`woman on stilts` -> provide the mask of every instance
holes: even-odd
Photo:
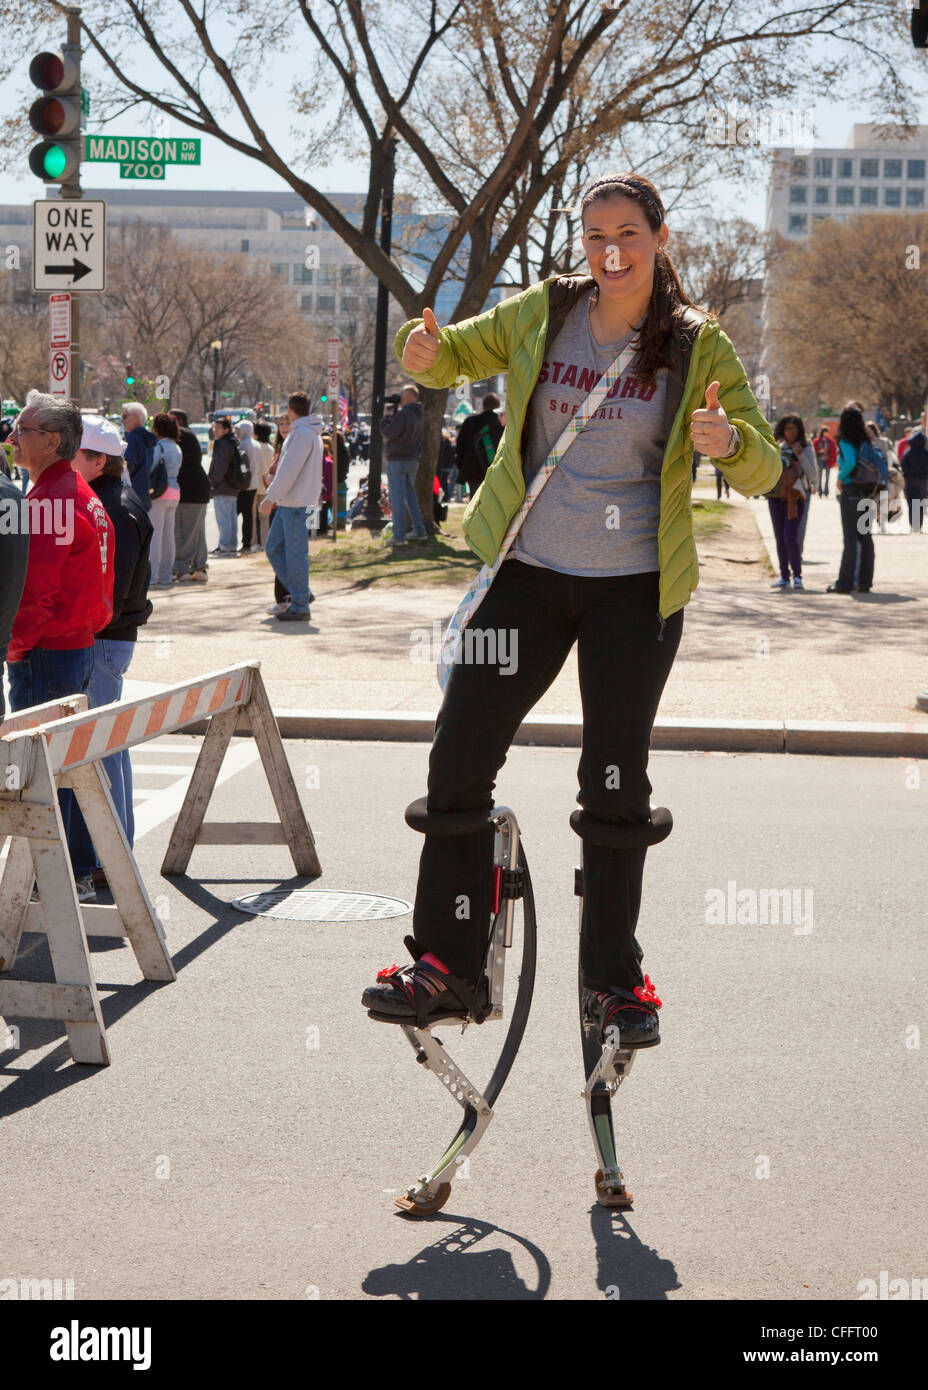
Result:
[[[495,781],[518,727],[555,679],[576,642],[584,725],[574,828],[583,836],[584,901],[580,951],[585,1008],[626,1049],[659,1043],[658,994],[642,967],[636,935],[651,814],[648,763],[651,728],[682,634],[684,608],[699,580],[691,504],[693,448],[717,465],[733,489],[746,496],[768,493],[781,475],[780,454],[729,338],[686,296],[667,250],[668,230],[658,189],[644,177],[622,174],[596,180],[581,199],[583,243],[590,274],[550,277],[474,318],[439,329],[430,309],[398,330],[395,349],[409,375],[428,388],[508,372],[505,432],[487,475],[464,515],[468,544],[488,566],[500,564],[457,642],[429,755],[428,813],[491,810]],[[485,953],[492,906],[493,827],[476,833],[424,835],[410,948],[414,964],[382,971],[361,998],[373,1019],[421,1026],[486,1007]],[[629,827],[626,846],[596,832],[601,825]],[[604,376],[608,386],[601,401],[589,399]]]

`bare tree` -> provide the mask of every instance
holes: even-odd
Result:
[[[717,93],[752,110],[798,100],[803,83],[818,91],[844,80],[849,64],[883,117],[911,119],[915,104],[903,80],[903,27],[891,0],[831,0],[788,8],[773,0],[572,0],[411,0],[386,6],[379,0],[282,0],[270,7],[253,0],[85,0],[82,19],[86,45],[111,82],[96,102],[105,119],[135,108],[161,111],[194,133],[210,135],[274,172],[318,213],[387,288],[409,317],[431,303],[458,256],[466,261],[455,319],[478,312],[529,229],[559,206],[579,162],[610,162],[619,141],[668,131],[704,154]],[[393,136],[399,139],[399,185],[450,219],[423,283],[412,279],[377,245],[377,220]],[[281,150],[267,135],[262,108],[280,98],[272,83],[254,80],[281,50],[305,50],[305,79],[290,96],[302,126],[297,149]],[[303,172],[339,155],[367,162],[367,193],[358,226]],[[7,65],[45,18],[60,16],[66,0],[0,0]],[[426,393],[427,419],[419,484],[426,501],[437,454],[444,393]],[[758,153],[732,140],[714,149],[716,172],[742,170]],[[463,94],[473,133],[459,136],[467,158],[449,159],[449,137]],[[821,56],[809,62],[808,38],[827,37]],[[337,113],[325,109],[334,91],[342,93]]]
[[[213,254],[186,246],[164,228],[140,222],[122,226],[110,252],[107,295],[88,307],[85,354],[93,366],[95,354],[131,358],[141,382],[166,381],[161,397],[208,411],[213,389],[214,361],[211,342],[221,341],[215,385],[222,391],[241,377],[288,380],[308,340],[307,325],[289,290],[263,267],[234,254]]]
[[[928,383],[928,283],[920,266],[920,247],[928,245],[928,213],[855,216],[842,224],[830,220],[814,226],[808,241],[787,246],[773,273],[771,300],[772,375],[777,398],[810,413],[817,413],[819,399],[838,409],[849,397],[878,402],[888,413],[918,414]]]

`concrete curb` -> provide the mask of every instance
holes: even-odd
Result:
[[[854,722],[717,720],[711,719],[656,719],[651,745],[654,750],[749,752],[928,758],[928,718],[922,723],[879,724]],[[432,742],[435,718],[434,714],[372,710],[276,710],[275,715],[283,738],[310,740],[350,740]],[[574,716],[529,716],[517,731],[515,744],[559,747],[581,747],[582,721]],[[207,726],[205,721],[187,728],[189,734],[204,734]],[[236,732],[247,732],[245,721]]]

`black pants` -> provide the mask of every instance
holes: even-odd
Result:
[[[925,501],[928,497],[928,480],[910,479],[904,483],[905,496],[909,511],[911,528],[913,532],[921,532],[925,511]]]
[[[591,816],[614,823],[649,821],[651,785],[646,773],[653,720],[682,635],[683,609],[662,623],[658,610],[659,581],[656,573],[604,578],[579,578],[508,559],[502,566],[468,630],[474,634],[450,673],[429,759],[428,810],[445,811],[491,808],[496,777],[521,721],[552,684],[576,640],[584,727],[577,800]],[[464,837],[427,835],[421,855],[414,918],[416,944],[435,953],[456,975],[473,980],[480,972],[491,914],[493,828]],[[646,849],[606,849],[583,842],[584,914],[581,936],[581,966],[585,983],[593,988],[630,987],[642,980],[634,943]],[[495,661],[475,659],[482,653],[496,655]]]
[[[845,484],[839,496],[839,501],[843,538],[843,550],[839,573],[836,583],[837,588],[850,591],[853,587],[858,544],[860,548],[861,560],[858,587],[868,589],[872,586],[874,570],[874,546],[872,532],[873,506],[862,498],[860,491],[852,485]]]
[[[242,518],[242,549],[250,549],[253,543],[253,534],[254,506],[256,494],[256,489],[244,489],[237,494],[237,512]]]

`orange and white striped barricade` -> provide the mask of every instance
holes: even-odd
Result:
[[[0,1016],[52,1018],[64,1020],[74,1061],[108,1064],[109,1050],[87,946],[87,934],[128,938],[145,979],[171,982],[176,976],[159,919],[146,891],[111,798],[102,758],[208,718],[207,732],[162,865],[163,874],[184,874],[195,844],[288,844],[298,874],[316,877],[322,870],[256,662],[250,662],[135,700],[81,711],[82,697],[20,713],[0,726],[0,841],[14,837],[0,885],[0,972],[12,969],[23,930],[46,933],[56,982],[0,980]],[[280,820],[269,824],[202,822],[223,758],[239,720],[248,722],[262,760]],[[114,905],[79,905],[56,790],[72,788],[112,891]],[[37,901],[30,901],[33,879],[38,889]]]

